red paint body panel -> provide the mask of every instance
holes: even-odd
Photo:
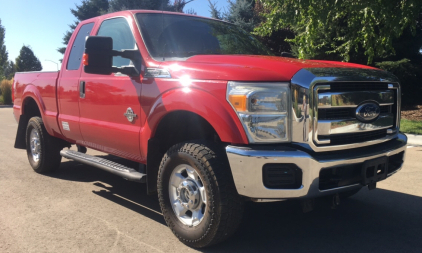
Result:
[[[226,86],[227,82],[219,81],[194,81],[167,79],[152,79],[148,80],[144,80],[142,96],[142,113],[146,120],[141,131],[141,147],[142,157],[146,159],[147,143],[148,139],[154,136],[158,124],[163,117],[170,112],[177,111],[187,111],[192,112],[202,117],[209,122],[216,131],[222,141],[231,143],[242,144],[248,143],[246,135],[241,124],[234,111],[226,100]]]
[[[200,55],[191,57],[184,61],[172,62],[160,62],[153,59],[148,53],[134,18],[134,13],[154,11],[124,11],[98,17],[81,22],[76,31],[84,24],[95,22],[91,35],[96,34],[103,20],[122,16],[127,20],[147,68],[158,67],[168,69],[173,78],[135,78],[119,75],[100,75],[86,74],[82,69],[82,63],[78,70],[65,70],[71,48],[77,33],[72,35],[64,57],[61,73],[18,73],[15,77],[15,99],[14,112],[17,120],[25,109],[21,106],[26,98],[33,98],[40,109],[47,130],[51,135],[101,151],[143,163],[146,162],[149,139],[154,137],[159,122],[166,114],[176,111],[188,111],[196,114],[207,120],[217,133],[222,141],[235,144],[248,144],[248,140],[237,115],[226,99],[227,81],[247,81],[252,82],[265,81],[269,82],[288,81],[302,68],[372,68],[355,64],[324,61],[307,61],[281,57],[237,55]],[[129,106],[138,116],[130,123],[124,115]],[[85,99],[79,96],[79,81],[85,81],[86,87]],[[68,123],[70,130],[63,130],[62,122]]]
[[[17,96],[15,96],[14,107],[15,108],[14,112],[17,118],[24,113],[25,108],[20,106],[25,103],[27,99],[31,98],[34,99],[38,106],[47,131],[51,135],[59,137],[61,136],[60,130],[57,123],[57,117],[58,113],[56,91],[57,80],[59,72],[33,72],[29,73],[16,73],[15,78],[14,91]]]
[[[142,83],[127,76],[108,76],[92,75],[83,73],[80,79],[86,82],[85,98],[80,98],[79,102],[80,108],[80,127],[83,139],[83,145],[89,147],[97,149],[125,158],[136,161],[140,160],[139,139],[139,134],[141,127],[141,120],[138,116],[132,123],[123,115],[129,107],[133,110],[135,114],[139,115],[141,108],[141,93]]]
[[[342,68],[369,68],[371,67],[356,64],[333,62],[328,62],[308,61],[290,58],[270,56],[227,55],[200,55],[194,56],[183,62],[166,62],[161,66],[169,66],[170,70],[175,69],[170,66],[177,65],[181,70],[171,72],[172,76],[177,78],[184,75],[189,75],[192,79],[207,80],[220,80],[243,81],[289,81],[300,69],[307,68],[331,68],[335,67]]]

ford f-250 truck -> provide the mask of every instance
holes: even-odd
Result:
[[[172,231],[183,243],[195,247],[203,247],[220,242],[233,234],[241,220],[244,200],[251,200],[256,202],[299,199],[309,207],[315,198],[323,196],[334,196],[334,200],[353,195],[363,187],[375,188],[378,181],[386,179],[402,168],[408,138],[399,132],[401,94],[399,82],[393,74],[371,67],[341,62],[309,61],[275,56],[252,36],[232,24],[216,20],[181,14],[138,10],[113,13],[83,21],[77,27],[70,40],[59,72],[16,73],[13,90],[15,119],[19,122],[16,139],[15,148],[26,149],[30,165],[37,173],[48,173],[58,168],[63,157],[94,166],[130,180],[147,184],[148,194],[157,193],[164,218]],[[87,147],[136,162],[139,166],[132,168],[102,158],[86,155]],[[78,151],[66,149],[76,143]]]

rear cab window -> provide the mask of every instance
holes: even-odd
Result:
[[[72,46],[67,65],[66,69],[69,70],[78,70],[81,64],[81,61],[82,57],[85,47],[85,41],[87,36],[89,36],[94,25],[94,23],[89,23],[81,26],[75,39]]]

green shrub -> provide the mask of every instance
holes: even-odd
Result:
[[[5,80],[1,81],[0,87],[2,99],[4,104],[12,104],[12,90],[13,80]]]
[[[382,69],[390,72],[397,76],[400,81],[401,86],[402,90],[402,105],[417,105],[422,104],[421,96],[422,92],[422,65],[413,64],[409,59],[403,59],[398,61],[387,61],[376,63],[376,66]]]

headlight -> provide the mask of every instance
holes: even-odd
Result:
[[[290,141],[289,134],[289,83],[251,83],[229,82],[227,90],[227,99],[237,113],[247,134],[250,143],[263,143],[286,142]]]

